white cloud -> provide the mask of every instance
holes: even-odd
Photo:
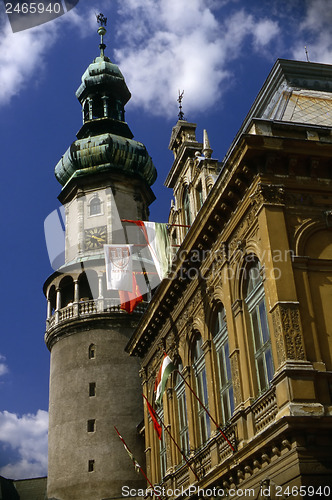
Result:
[[[267,46],[280,32],[280,28],[277,22],[267,19],[265,19],[253,25],[253,30],[254,43],[257,48]]]
[[[4,15],[0,24],[0,106],[9,103],[13,97],[17,95],[24,89],[28,88],[31,83],[37,84],[44,75],[47,70],[47,55],[52,47],[64,32],[64,26],[69,25],[75,30],[75,34],[84,37],[91,33],[92,27],[96,28],[95,10],[100,6],[96,2],[94,10],[89,8],[89,14],[85,15],[80,15],[77,9],[73,9],[69,12],[59,18],[39,26],[19,32],[13,33],[4,13],[4,7],[1,1],[0,6],[0,16]],[[109,1],[104,1],[103,5],[109,5]]]
[[[44,58],[46,50],[54,43],[56,35],[55,23],[51,22],[47,30],[43,26],[13,34],[8,23],[2,26],[0,37],[0,105],[9,102],[13,96],[17,95],[23,87],[27,85],[30,79],[38,80],[44,67]]]
[[[5,356],[4,356],[0,354],[0,377],[8,372],[8,367],[5,362],[6,360]]]
[[[27,414],[20,417],[13,413],[6,411],[0,412],[0,445],[17,451],[19,458],[15,463],[9,463],[0,469],[0,474],[14,479],[18,479],[42,476],[47,475],[47,441],[48,419],[48,413],[43,410],[38,410],[36,414]]]
[[[332,64],[332,40],[331,35],[332,13],[332,4],[331,0],[307,0],[307,8],[305,16],[303,20],[299,25],[297,41],[296,45],[293,50],[293,58],[303,60],[305,57],[304,46],[307,46],[309,54],[310,61]]]
[[[122,0],[118,10],[122,20],[119,24],[118,33],[125,42],[125,46],[116,51],[116,60],[124,74],[133,95],[133,104],[153,113],[174,116],[177,106],[176,101],[178,90],[185,90],[185,101],[184,108],[191,111],[200,110],[213,106],[227,87],[227,81],[230,76],[229,63],[240,55],[246,38],[250,36],[255,50],[268,45],[279,32],[278,24],[267,19],[258,19],[241,9],[226,18],[218,19],[212,10],[214,3],[209,1],[210,8],[199,0],[170,0],[166,2],[159,0]]]
[[[212,107],[222,96],[234,79],[231,69],[232,63],[247,54],[248,58],[256,54],[269,58],[282,57],[289,54],[298,59],[304,59],[304,45],[308,45],[310,59],[322,62],[331,62],[332,48],[330,29],[332,18],[332,0],[311,0],[293,2],[297,15],[296,30],[293,29],[294,21],[286,11],[291,8],[287,2],[276,2],[277,7],[266,9],[259,3],[236,0],[169,0],[118,0],[116,22],[110,19],[108,38],[113,30],[117,30],[118,48],[115,52],[115,58],[125,77],[133,96],[131,104],[158,115],[173,116],[177,115],[177,102],[178,90],[185,90],[184,111],[188,114]],[[12,98],[30,85],[38,83],[47,70],[47,53],[61,36],[68,36],[68,26],[83,38],[97,28],[95,16],[101,9],[106,15],[114,9],[114,0],[80,2],[77,7],[58,19],[35,28],[13,34],[7,21],[0,26],[0,105],[10,102]]]

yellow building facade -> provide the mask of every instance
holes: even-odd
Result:
[[[278,59],[222,163],[212,158],[212,150],[205,132],[202,144],[196,140],[195,124],[180,119],[173,129],[170,145],[175,159],[165,183],[174,193],[170,216],[172,242],[176,251],[169,276],[160,284],[127,347],[130,355],[140,357],[143,392],[150,402],[154,402],[154,383],[165,351],[178,369],[169,376],[161,407],[155,409],[181,450],[182,455],[166,431],[160,442],[146,407],[144,421],[147,474],[152,483],[164,487],[168,497],[195,497],[201,487],[201,496],[240,498],[246,496],[253,498],[294,498],[321,491],[328,497],[332,483],[331,434],[332,340],[332,66]],[[190,388],[194,390],[213,418],[209,417],[201,404],[197,401]]]

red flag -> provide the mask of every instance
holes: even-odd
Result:
[[[120,300],[121,303],[120,308],[128,312],[128,313],[132,313],[134,310],[137,304],[143,301],[143,298],[139,289],[134,273],[132,273],[133,286],[132,287],[132,292],[124,291],[119,290],[119,294]]]
[[[162,432],[162,428],[157,419],[157,416],[155,411],[148,401],[144,394],[143,395],[143,396],[147,404],[147,407],[150,414],[151,418],[153,422],[154,428],[156,430],[159,440],[161,440]]]

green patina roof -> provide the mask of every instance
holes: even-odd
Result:
[[[137,141],[109,133],[77,140],[68,149],[55,168],[55,175],[60,184],[64,186],[70,179],[78,175],[90,175],[95,172],[106,171],[119,170],[131,175],[137,175],[143,179],[150,185],[156,180],[157,174],[153,163],[144,145]]]
[[[93,62],[87,68],[82,77],[82,83],[76,92],[76,96],[81,103],[89,94],[95,90],[98,91],[102,88],[112,89],[112,93],[114,97],[119,97],[124,105],[129,101],[131,94],[125,82],[125,80],[118,66],[110,61],[110,59],[104,56],[95,58]]]
[[[64,186],[71,180],[78,177],[90,176],[96,173],[107,171],[116,171],[131,176],[138,176],[149,185],[153,184],[157,177],[157,173],[151,158],[143,144],[133,139],[133,135],[124,119],[124,106],[131,96],[121,72],[117,65],[112,63],[107,57],[101,55],[90,64],[82,76],[82,82],[76,93],[84,111],[84,123],[77,135],[77,140],[72,143],[55,167],[55,175],[60,184]],[[92,103],[92,111],[95,102],[105,97],[110,107],[106,116],[95,116],[93,110],[91,116],[87,111],[87,103]]]

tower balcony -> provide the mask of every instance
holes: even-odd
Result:
[[[121,308],[121,304],[119,298],[101,298],[94,300],[82,300],[79,302],[67,304],[67,306],[55,311],[46,321],[46,331],[47,331],[60,324],[74,319],[83,318],[87,316],[116,312],[118,313],[127,314],[125,310]],[[134,312],[141,314],[145,311],[148,303],[146,302],[141,302],[136,307]]]

